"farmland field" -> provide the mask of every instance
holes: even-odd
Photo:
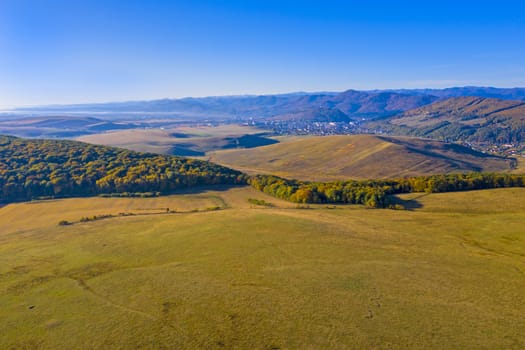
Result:
[[[383,210],[352,206],[311,205],[307,210],[241,186],[214,190],[205,189],[165,197],[141,199],[119,198],[87,198],[7,205],[0,210],[0,349],[93,349],[97,348],[188,349],[202,348],[273,349],[523,349],[525,345],[525,298],[525,189],[519,188],[438,194],[412,194],[399,197],[413,210]],[[130,212],[137,214],[79,223],[79,217]],[[272,203],[273,208],[249,203],[250,197]],[[59,220],[71,220],[73,225],[57,226]],[[176,213],[166,213],[165,208],[173,208]]]

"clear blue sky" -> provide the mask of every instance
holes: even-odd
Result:
[[[238,1],[72,0],[0,0],[0,106],[113,101],[232,94],[260,94],[281,92],[389,88],[438,87],[472,85],[508,87],[525,85],[525,1],[460,1],[330,1],[242,0]]]

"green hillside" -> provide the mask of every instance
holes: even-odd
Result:
[[[308,209],[297,209],[248,187],[146,199],[111,198],[76,199],[10,204],[0,209],[0,349],[393,349],[525,349],[525,302],[522,296],[525,286],[525,241],[523,237],[525,189],[506,189],[422,195],[418,194],[403,195],[403,200],[413,202],[413,211],[368,210],[358,206],[312,206]],[[78,223],[80,216],[116,214],[129,210],[137,215]],[[229,209],[214,211],[192,211],[220,201]],[[272,202],[273,208],[249,203],[250,198]],[[177,213],[160,213],[159,207],[177,208]],[[75,221],[71,226],[56,226],[60,219]],[[152,211],[149,215],[139,215],[146,210]]]
[[[458,172],[483,171],[510,171],[513,160],[487,155],[462,146],[423,139],[396,137],[384,137],[368,135],[352,135],[350,136],[336,136],[295,138],[276,144],[252,149],[219,151],[210,154],[210,160],[237,169],[250,173],[269,173],[288,178],[318,181],[341,180],[352,178],[360,179],[381,178],[390,178]]]
[[[115,148],[94,145],[73,141],[41,140],[30,140],[4,136],[0,136],[0,202],[27,200],[40,197],[84,196],[105,193],[153,193],[157,192],[166,193],[182,188],[200,185],[232,184],[245,183],[243,173],[207,162],[178,157],[141,153]]]

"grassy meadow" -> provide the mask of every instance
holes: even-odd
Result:
[[[517,188],[441,194],[413,194],[400,196],[413,210],[383,210],[352,206],[313,205],[304,210],[246,187],[190,192],[160,198],[91,198],[12,204],[0,209],[0,349],[8,349],[322,349],[525,349],[525,298],[525,189]],[[78,220],[82,216],[119,213],[125,211],[154,213],[57,226],[58,220]],[[250,197],[272,203],[274,207],[253,205]],[[162,213],[165,207],[176,209],[177,213]],[[221,210],[206,210],[217,205]]]

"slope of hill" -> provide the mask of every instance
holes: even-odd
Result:
[[[368,135],[313,137],[298,138],[272,145],[252,149],[211,152],[209,160],[250,173],[270,173],[285,177],[319,181],[355,178],[360,179],[401,177],[458,172],[481,171],[509,171],[513,162],[508,159],[486,155],[458,145],[429,140],[399,137],[383,137]]]
[[[181,188],[199,185],[231,184],[242,183],[244,178],[240,172],[207,162],[176,157],[141,153],[109,147],[92,145],[75,141],[31,140],[0,136],[0,202],[19,201],[45,196],[83,196],[103,193],[146,192],[159,192],[166,193]]]
[[[383,129],[398,134],[420,136],[448,140],[458,140],[474,142],[507,143],[525,142],[525,102],[477,97],[457,97],[434,103],[430,105],[411,110],[399,115],[389,118],[384,125],[375,125]]]

